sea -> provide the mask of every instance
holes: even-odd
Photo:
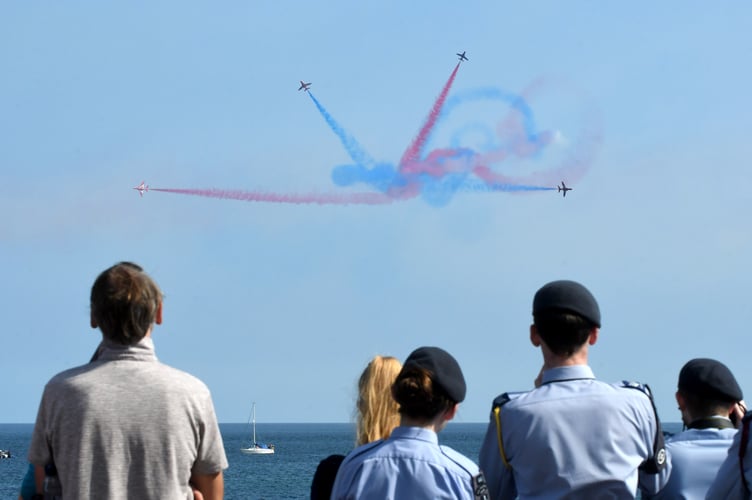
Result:
[[[290,424],[256,423],[257,440],[275,444],[275,455],[245,455],[240,452],[241,447],[248,446],[250,431],[248,423],[240,424],[219,424],[230,466],[225,472],[225,498],[229,500],[282,499],[309,499],[311,479],[320,460],[331,454],[347,454],[354,446],[355,437],[353,424],[343,423]],[[11,451],[11,458],[0,460],[0,499],[17,499],[21,482],[28,466],[26,457],[34,424],[0,424],[0,449]],[[483,423],[450,422],[439,435],[440,443],[451,447],[476,462],[487,425]],[[664,431],[670,434],[681,430],[681,423],[664,423]]]

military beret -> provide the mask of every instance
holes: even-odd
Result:
[[[568,280],[560,280],[548,283],[539,289],[534,296],[533,305],[533,315],[548,310],[562,310],[574,313],[581,316],[598,327],[602,326],[599,307],[593,295],[582,285],[576,282]]]
[[[678,388],[683,392],[712,400],[733,402],[743,400],[742,391],[733,375],[727,366],[717,360],[705,358],[697,358],[689,361],[682,368],[679,375]]]
[[[402,370],[412,367],[420,367],[430,372],[432,381],[447,393],[450,399],[456,402],[462,402],[466,394],[466,385],[464,377],[458,362],[449,353],[438,347],[420,347],[412,352],[404,362]]]

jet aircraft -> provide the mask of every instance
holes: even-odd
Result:
[[[300,82],[300,86],[298,89],[298,91],[303,90],[307,92],[312,83],[306,83],[301,80]]]
[[[133,188],[139,192],[140,196],[143,196],[144,192],[148,192],[149,188],[149,186],[144,182],[146,181],[142,181],[139,185]]]
[[[458,53],[456,54],[459,58],[460,61],[468,61],[468,59],[465,54],[467,52],[465,51],[461,52],[463,53]]]
[[[573,188],[566,187],[566,186],[563,180],[561,183],[561,186],[557,186],[558,190],[558,192],[562,192],[563,197],[565,197],[567,191],[573,190]]]

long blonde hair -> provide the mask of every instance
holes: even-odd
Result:
[[[392,397],[391,388],[402,367],[400,361],[394,357],[377,355],[369,363],[361,375],[358,384],[357,419],[357,434],[356,445],[360,445],[389,437],[393,429],[399,425],[400,417],[397,404]]]

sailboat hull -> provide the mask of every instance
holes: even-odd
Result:
[[[249,448],[241,448],[240,451],[245,454],[253,455],[257,455],[274,454],[274,449],[268,448],[258,448],[253,447]]]

